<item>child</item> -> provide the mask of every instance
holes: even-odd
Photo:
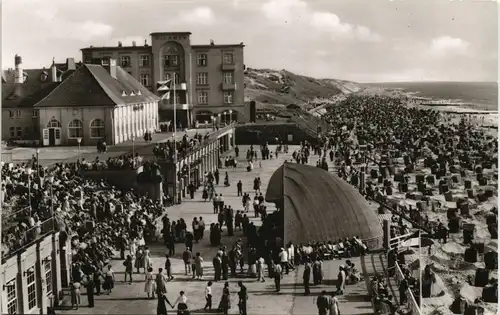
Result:
[[[205,291],[206,304],[204,308],[204,310],[207,310],[207,308],[210,312],[212,309],[212,290],[211,285],[212,287],[212,281],[209,281],[206,286]]]

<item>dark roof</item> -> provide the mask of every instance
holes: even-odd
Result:
[[[149,36],[158,35],[190,35],[193,33],[189,32],[154,32],[149,34],[151,35]]]
[[[351,238],[355,236],[366,242],[369,248],[380,248],[382,244],[383,232],[376,213],[361,194],[352,186],[337,176],[317,167],[293,163],[285,163],[271,176],[266,194],[266,200],[270,202],[283,203],[285,225],[284,230],[284,239],[286,243],[290,241],[296,244],[317,241],[336,241],[341,238]]]
[[[2,83],[2,108],[15,108],[19,107],[26,108],[33,107],[38,102],[44,98],[58,86],[61,82],[52,82],[50,76],[51,74],[50,69],[28,69],[23,72],[28,75],[25,83],[11,83],[8,78],[6,83]],[[42,81],[41,77],[44,71],[47,76],[45,81]]]
[[[38,107],[66,107],[111,106],[159,100],[159,98],[143,86],[134,78],[124,70],[116,66],[116,79],[113,78],[106,69],[99,65],[85,64],[79,68],[45,98],[36,105]],[[138,91],[141,91],[142,95],[129,96],[133,91],[136,95]],[[122,96],[122,92],[125,92],[127,96]]]
[[[135,46],[112,46],[90,47],[86,47],[79,50],[84,51],[90,51],[109,50],[133,50],[142,50],[142,51],[146,50],[151,51],[152,47],[150,45],[144,46],[146,45],[137,45]]]
[[[207,44],[209,45],[191,45],[192,48],[195,49],[199,48],[200,49],[220,48],[242,48],[246,46],[243,44],[223,44],[219,45],[215,44],[213,45]]]

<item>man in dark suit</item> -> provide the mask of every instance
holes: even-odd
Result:
[[[239,314],[242,315],[247,315],[247,298],[248,300],[247,288],[243,285],[242,281],[238,281],[238,286],[240,287],[240,291],[238,292],[239,300],[238,306],[239,308]]]

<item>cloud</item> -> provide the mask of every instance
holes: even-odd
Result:
[[[215,21],[215,15],[210,7],[197,7],[190,11],[185,11],[180,14],[178,19],[175,19],[179,22],[187,24],[191,23],[205,25],[212,25]]]
[[[299,0],[270,0],[263,4],[261,8],[265,17],[272,22],[279,25],[285,25],[297,23],[304,29],[312,28],[317,32],[325,34],[334,40],[339,39],[353,39],[363,41],[377,41],[381,40],[381,36],[373,32],[367,26],[349,24],[341,21],[339,17],[335,14],[327,11],[316,11],[309,8],[306,2]]]
[[[463,55],[468,53],[470,45],[467,41],[458,38],[447,36],[442,36],[433,39],[430,44],[429,48],[429,52],[431,55],[439,57],[444,56],[451,54],[459,55]]]

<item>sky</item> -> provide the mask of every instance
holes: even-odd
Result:
[[[212,38],[216,44],[245,43],[244,55],[246,67],[257,68],[286,69],[295,73],[320,78],[331,78],[363,82],[442,81],[498,81],[498,13],[496,1],[454,0],[412,0],[400,1],[378,0],[2,0],[2,69],[14,67],[14,57],[16,53],[23,57],[24,68],[39,68],[50,65],[53,58],[59,63],[70,57],[81,60],[81,47],[115,45],[120,41],[129,46],[135,40],[140,46],[146,40],[150,43],[151,32],[191,31],[191,44],[208,44]]]

